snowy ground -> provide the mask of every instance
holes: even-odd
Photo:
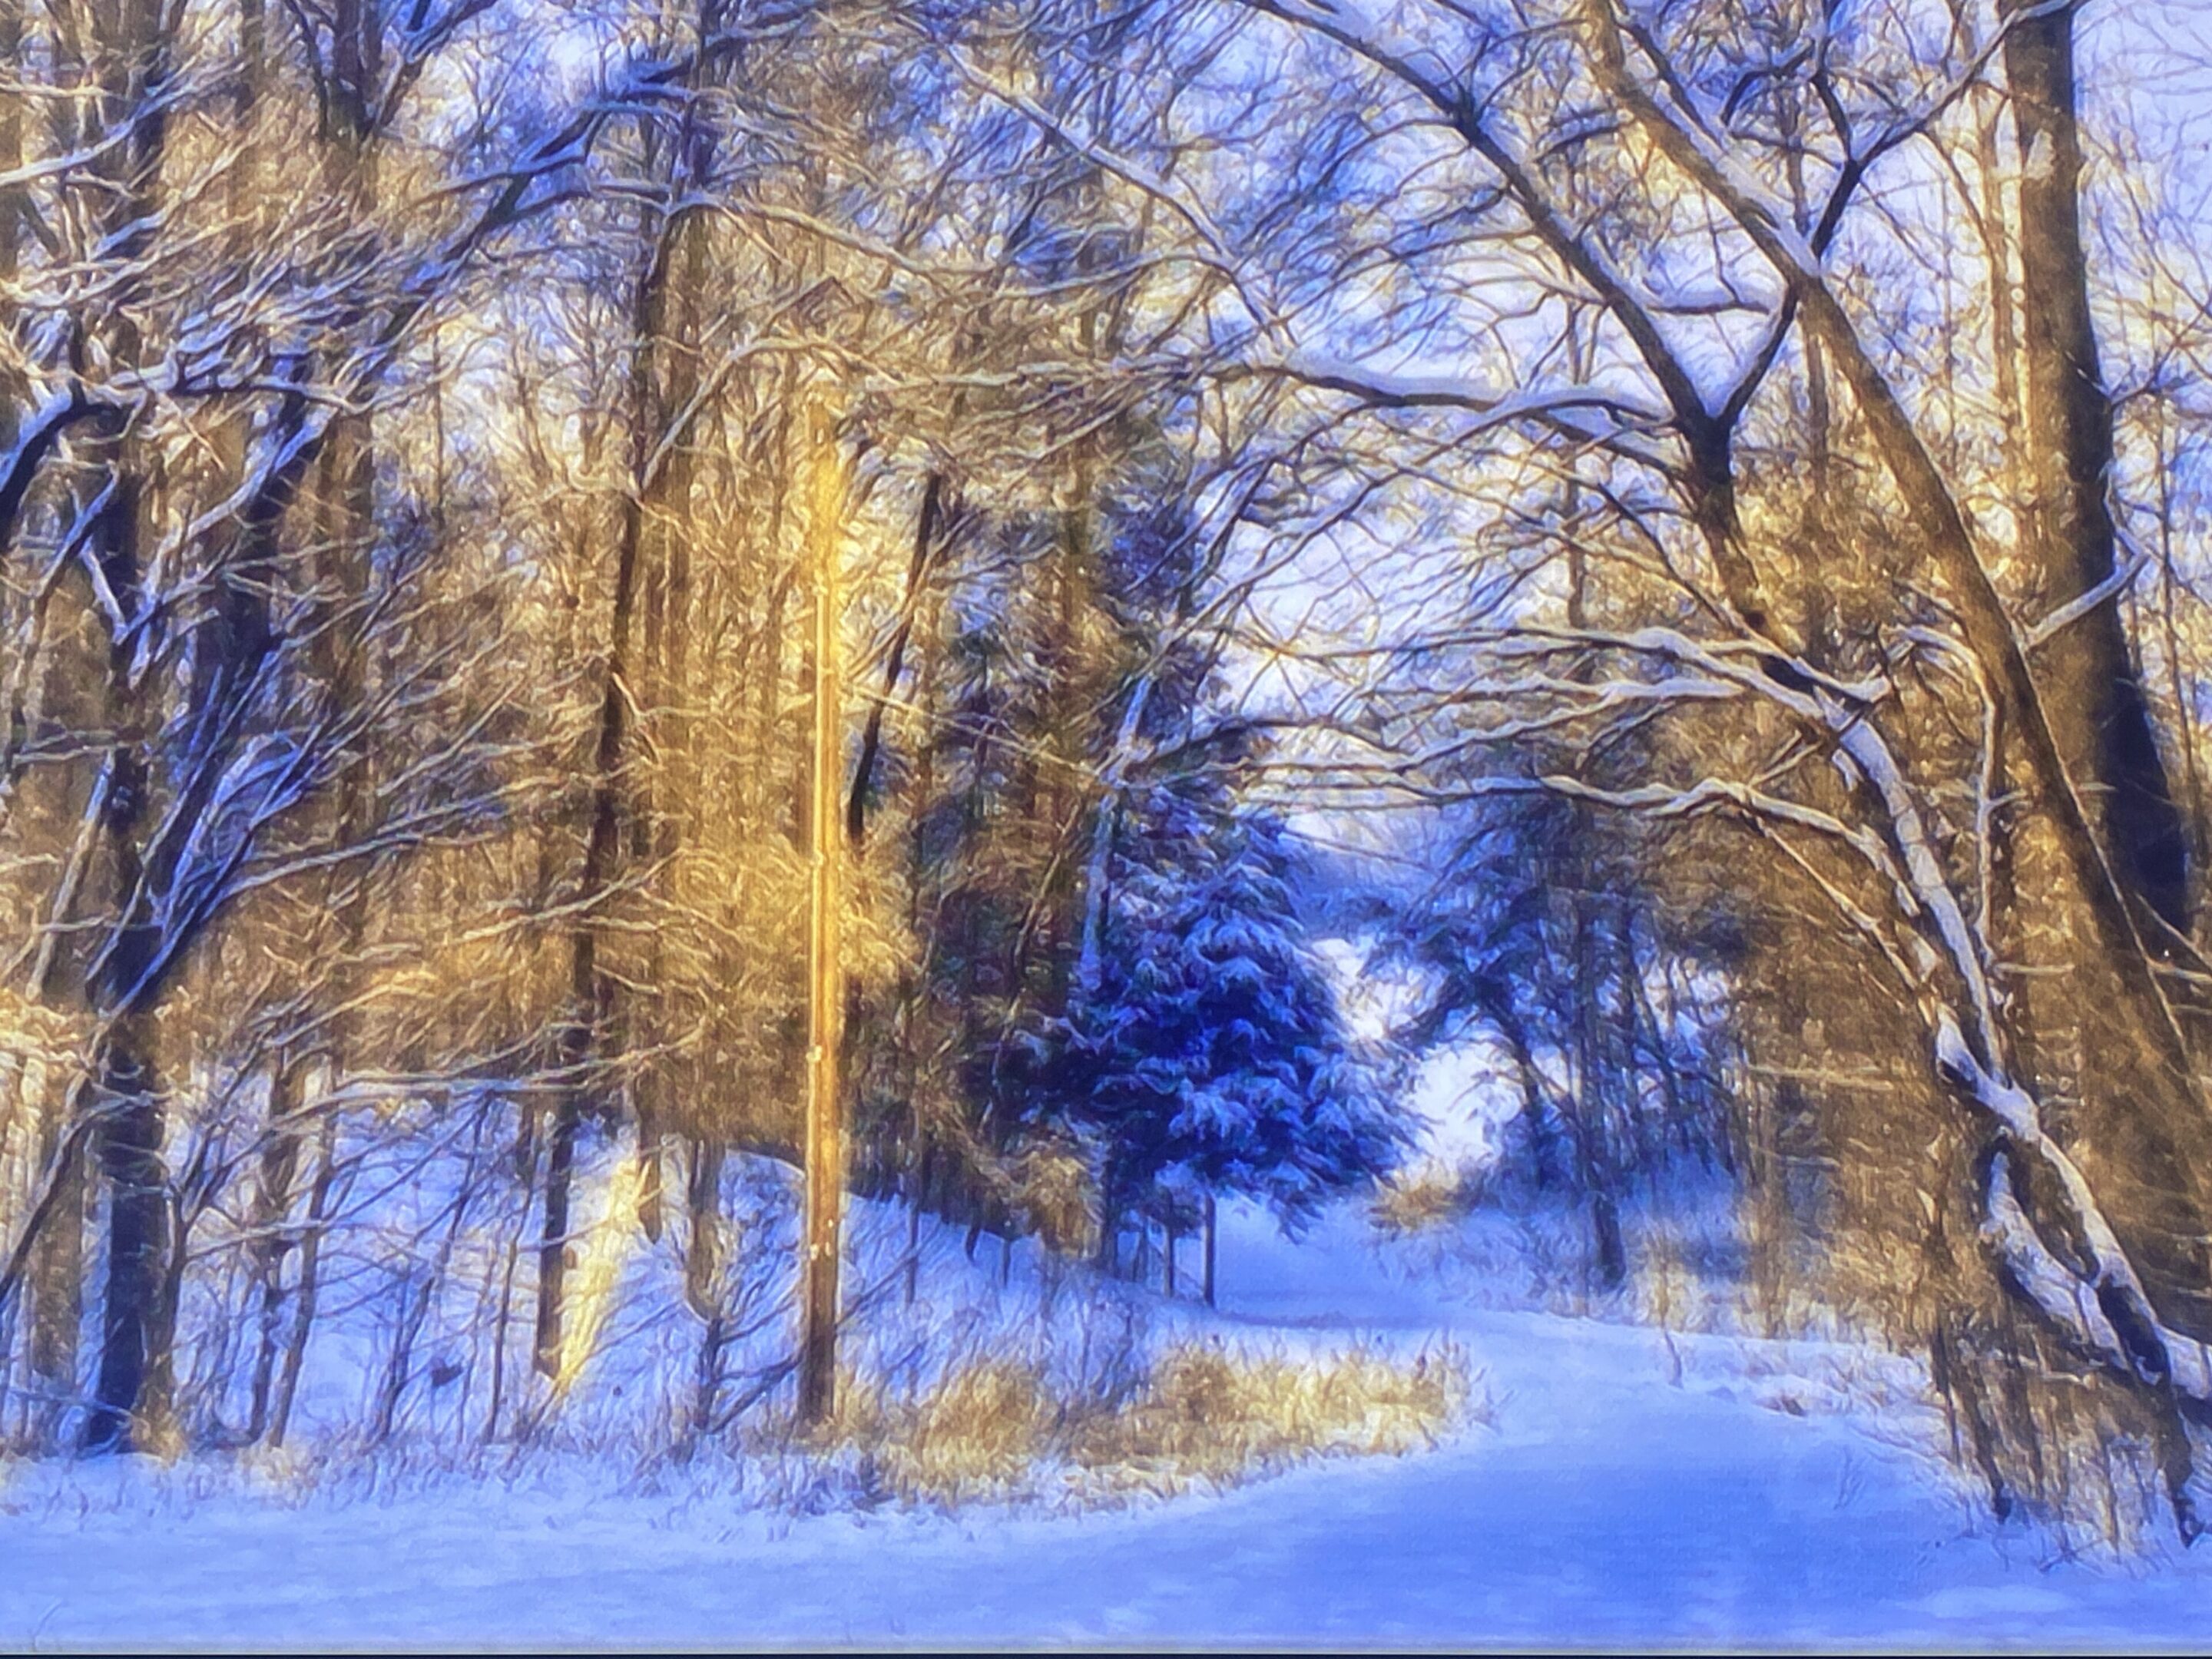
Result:
[[[1483,1370],[1497,1415],[1431,1453],[1318,1464],[1237,1491],[1084,1516],[838,1512],[800,1518],[745,1509],[708,1486],[642,1493],[578,1471],[475,1486],[452,1480],[292,1502],[210,1492],[204,1473],[104,1465],[33,1470],[0,1493],[0,1647],[355,1647],[1083,1645],[2201,1647],[2212,1617],[2212,1565],[2193,1559],[2127,1565],[2063,1559],[2046,1534],[1994,1527],[1925,1456],[1930,1425],[1904,1370],[1823,1344],[1766,1345],[1469,1307],[1382,1267],[1346,1220],[1301,1248],[1243,1229],[1224,1244],[1224,1322],[1250,1334],[1322,1344],[1364,1329],[1407,1338],[1449,1330]]]

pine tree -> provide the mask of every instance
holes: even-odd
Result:
[[[1275,818],[1186,787],[1154,789],[1109,903],[1098,986],[1073,1010],[1056,1073],[1065,1110],[1097,1139],[1109,1249],[1116,1218],[1180,1185],[1261,1199],[1291,1226],[1310,1218],[1327,1197],[1388,1172],[1405,1138],[1381,1093],[1380,1069],[1351,1037],[1324,965],[1297,913],[1285,827]]]

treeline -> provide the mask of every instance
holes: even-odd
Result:
[[[1304,653],[1312,687],[1366,698],[1371,719],[1330,781],[1352,798],[1413,793],[1439,809],[1439,872],[1401,948],[1426,966],[1431,1029],[1480,1036],[1527,1092],[1515,1156],[1578,1197],[1603,1277],[1621,1271],[1620,1199],[1668,1159],[1708,1158],[1733,1174],[1753,1278],[1771,1309],[1807,1296],[1926,1358],[1954,1439],[2002,1514],[2023,1499],[2125,1532],[2161,1509],[2194,1538],[2211,1396],[2203,943],[2203,320],[2188,295],[2205,270],[2187,58],[2136,21],[2020,3],[1387,5],[1255,0],[1282,57],[1271,128],[1300,132],[1308,177],[1373,182],[1309,207],[1333,232],[1297,244],[1304,283],[1373,294],[1279,360],[1330,441],[1310,465],[1334,541],[1400,564],[1404,621]]]
[[[1218,310],[1231,274],[1134,170],[1165,167],[1169,98],[1124,92],[1153,21],[1107,8],[868,5],[159,4],[0,7],[0,547],[5,553],[6,1076],[0,1127],[0,1426],[19,1448],[153,1449],[283,1440],[331,1298],[389,1307],[367,1430],[375,1438],[450,1365],[422,1332],[475,1295],[486,1437],[539,1423],[599,1335],[586,1212],[619,1202],[635,1232],[681,1250],[684,1292],[655,1316],[696,1329],[701,1422],[725,1420],[713,1381],[757,1280],[737,1153],[799,1160],[809,1074],[811,876],[823,845],[843,864],[838,1101],[851,1185],[986,1231],[1116,1262],[1131,1237],[1205,1226],[1216,1193],[1252,1193],[1291,1214],[1387,1165],[1396,1138],[1291,902],[1297,847],[1244,796],[1266,734],[1221,705],[1228,538],[1255,487],[1239,422],[1169,346]],[[815,763],[817,647],[846,659],[827,774]]]

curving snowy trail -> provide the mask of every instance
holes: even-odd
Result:
[[[2212,1622],[2212,1576],[2195,1559],[2132,1569],[2052,1561],[2047,1540],[1978,1517],[1911,1443],[1927,1432],[1922,1407],[1868,1408],[1866,1361],[1844,1351],[1723,1342],[1528,1314],[1467,1311],[1385,1273],[1343,1237],[1300,1249],[1237,1237],[1224,1257],[1224,1318],[1296,1343],[1370,1328],[1407,1338],[1449,1330],[1485,1371],[1498,1419],[1420,1455],[1325,1463],[1228,1493],[1090,1516],[860,1515],[769,1518],[709,1498],[609,1497],[607,1485],[463,1490],[289,1509],[230,1497],[183,1500],[140,1471],[94,1468],[66,1477],[89,1502],[80,1516],[60,1488],[0,1494],[0,1647],[442,1646],[1115,1645],[2202,1647]],[[1849,1399],[1831,1384],[1856,1367]]]

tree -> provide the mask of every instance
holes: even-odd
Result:
[[[52,582],[76,585],[84,627],[73,640],[54,634],[38,605],[15,684],[70,688],[42,711],[40,739],[12,756],[83,830],[45,891],[16,894],[44,942],[30,952],[34,991],[64,982],[83,1018],[74,1109],[0,1261],[0,1295],[12,1291],[45,1229],[73,1226],[70,1178],[88,1139],[108,1194],[100,1358],[87,1438],[96,1448],[166,1443],[174,1433],[173,1351],[187,1222],[238,1166],[228,1158],[171,1168],[164,1144],[195,1108],[235,1111],[237,1095],[201,1095],[182,1046],[193,991],[224,983],[219,948],[261,892],[324,882],[350,866],[352,908],[394,849],[482,833],[483,733],[499,711],[479,705],[444,738],[421,741],[451,689],[453,658],[431,620],[462,582],[434,592],[434,538],[368,538],[366,410],[410,382],[427,326],[624,109],[653,98],[665,66],[651,64],[576,115],[496,134],[485,167],[392,210],[361,188],[372,141],[422,115],[408,95],[489,8],[466,0],[390,19],[365,6],[304,15],[284,69],[299,74],[339,157],[309,155],[290,202],[248,228],[228,217],[273,186],[274,159],[225,141],[240,112],[224,52],[236,46],[249,88],[261,74],[262,12],[246,7],[236,35],[189,27],[175,7],[53,8],[24,58],[62,86],[88,88],[39,167],[29,211],[55,235],[15,275],[62,324],[28,338],[10,422],[18,440],[0,464],[0,548],[43,554]],[[376,739],[399,732],[416,752],[373,789],[362,782]],[[378,798],[374,815],[342,809],[321,822],[307,805],[358,787]],[[279,1105],[254,1150],[295,1134],[299,1115]],[[327,1048],[328,1024],[285,1040]],[[205,106],[211,125],[176,121]],[[251,164],[250,188],[223,188]]]
[[[1383,1101],[1377,1060],[1360,1054],[1346,1028],[1327,969],[1305,937],[1291,896],[1292,859],[1279,822],[1158,785],[1127,830],[1106,916],[1100,973],[1071,1011],[1064,1050],[1051,1073],[1066,1114],[1098,1139],[1103,1256],[1111,1261],[1121,1217],[1158,1194],[1163,1182],[1178,1175],[1209,1193],[1241,1194],[1264,1200],[1291,1225],[1309,1219],[1326,1198],[1389,1172],[1406,1136]]]
[[[1869,1260],[1919,1255],[1893,1316],[1962,1391],[1997,1398],[1966,1375],[2093,1376],[2103,1409],[2151,1442],[2182,1530],[2193,1532],[2188,1420],[2208,1414],[2191,1337],[2208,1328],[2200,1065],[2168,997],[2183,884],[2177,820],[2109,586],[2100,407],[2070,160],[2069,8],[1958,9],[1949,33],[1910,7],[1831,34],[1826,13],[1778,3],[1657,9],[1602,0],[1489,10],[1253,0],[1259,47],[1299,61],[1274,108],[1357,177],[1422,179],[1390,207],[1352,191],[1310,210],[1337,231],[1291,244],[1283,291],[1313,295],[1322,274],[1389,270],[1395,299],[1363,315],[1304,301],[1305,350],[1255,350],[1248,373],[1290,385],[1334,455],[1304,524],[1426,525],[1468,604],[1445,627],[1408,627],[1371,653],[1310,652],[1316,677],[1343,684],[1349,665],[1388,665],[1364,688],[1384,753],[1349,780],[1449,801],[1541,790],[1663,829],[1638,879],[1648,893],[1712,895],[1747,941],[1732,969],[1741,991],[1825,962],[1856,985],[1878,978],[1890,1026],[1838,1018],[1901,1093],[1893,1109],[1828,1091],[1812,1104],[1836,1157],[1849,1158]],[[2004,63],[2023,156],[2018,245],[2030,414],[2011,445],[1990,395],[2007,385],[2008,276],[1960,261],[1952,228],[1992,201],[1956,164],[1980,84]],[[1976,1435],[2009,1482],[2056,1496],[2034,1412],[2007,1408]],[[1716,835],[1733,824],[1778,858],[1759,874],[1728,870]],[[2014,526],[1968,504],[2008,497],[2008,447],[2027,483]],[[1569,757],[1521,771],[1530,734],[1571,735]],[[1927,1142],[1936,1125],[1934,1170],[1891,1164],[1881,1146]],[[1874,204],[1874,180],[1927,191],[1911,211]],[[2014,969],[2068,975],[2063,1011]],[[1577,615],[1577,569],[1604,570],[1600,602]],[[1885,307],[1922,282],[1925,304]]]

